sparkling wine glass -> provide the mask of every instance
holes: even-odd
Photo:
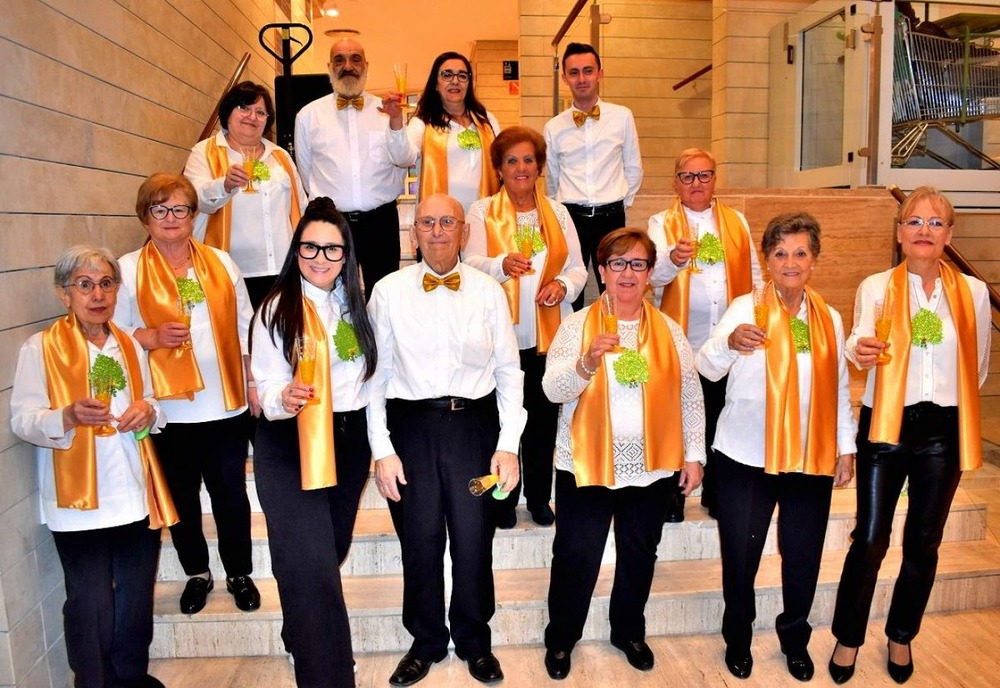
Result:
[[[188,300],[183,297],[178,297],[177,302],[177,315],[178,321],[190,329],[192,317],[192,312],[195,305],[193,301]],[[192,345],[190,337],[178,347],[182,350],[192,350]]]
[[[112,384],[110,380],[92,383],[92,389],[93,397],[98,401],[106,406],[110,409],[110,405],[112,396]],[[117,431],[114,427],[107,425],[102,425],[95,428],[95,435],[103,437],[114,435]]]
[[[520,234],[518,241],[518,248],[524,258],[530,262],[534,253],[534,241],[532,235],[527,232]],[[536,271],[530,267],[521,274],[528,275],[536,274]]]
[[[601,318],[603,332],[609,334],[618,334],[618,326],[619,316],[617,296],[606,291],[601,296]],[[625,349],[617,344],[612,350],[613,353],[621,353]]]
[[[875,303],[875,337],[880,343],[885,344],[888,342],[893,318],[893,311],[891,305],[881,299]],[[876,360],[876,364],[881,365],[888,363],[892,360],[892,356],[887,350],[882,350],[879,354]]]
[[[393,70],[397,92],[401,94],[402,99],[400,105],[403,110],[408,108],[406,89],[407,81],[407,63],[398,62],[393,64]]]
[[[768,323],[769,313],[769,307],[765,298],[766,286],[755,286],[753,292],[754,314],[755,325],[766,332]],[[771,341],[765,336],[761,346],[766,349]]]
[[[697,274],[703,272],[698,265],[697,254],[700,246],[698,229],[693,227],[688,223],[685,230],[685,237],[690,241],[694,252],[688,263],[687,270],[692,274]]]
[[[248,176],[247,186],[243,189],[244,193],[258,193],[257,189],[253,187],[254,173],[254,168],[258,160],[258,145],[252,146],[242,146],[241,150],[243,157],[242,165],[244,170]]]
[[[470,493],[475,496],[480,496],[497,484],[498,480],[498,475],[492,474],[488,474],[483,476],[477,477],[470,480],[468,485]]]
[[[296,338],[296,348],[298,360],[298,373],[300,380],[303,384],[311,386],[314,382],[315,377],[316,359],[316,341],[307,335]],[[306,401],[306,405],[312,405],[318,403],[317,399],[313,398]]]

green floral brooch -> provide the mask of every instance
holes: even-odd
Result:
[[[457,134],[457,140],[459,147],[465,150],[478,150],[482,148],[482,142],[477,129],[465,129]]]
[[[92,389],[97,390],[107,390],[111,396],[116,396],[117,392],[125,388],[126,380],[122,367],[116,359],[103,354],[98,354],[93,365],[90,370],[89,379]]]
[[[180,298],[186,302],[195,304],[204,302],[206,297],[201,285],[197,280],[186,277],[178,277],[176,281]]]
[[[936,313],[926,308],[921,308],[916,314],[911,321],[912,338],[911,343],[924,349],[930,344],[940,344],[943,339],[942,321]]]
[[[260,160],[255,160],[253,166],[252,181],[257,182],[268,181],[271,177],[271,173],[269,168],[265,163]]]
[[[793,343],[795,347],[796,353],[807,353],[811,351],[810,342],[810,329],[808,324],[795,316],[790,319],[790,327]]]
[[[353,361],[362,355],[361,349],[357,334],[353,326],[345,320],[340,320],[333,338],[336,351],[339,358],[344,361]]]
[[[634,388],[649,381],[649,367],[646,358],[636,351],[629,349],[620,355],[613,363],[615,378],[619,383],[625,386]]]
[[[514,240],[518,250],[522,250],[522,247],[526,241],[530,240],[531,244],[531,257],[545,250],[546,246],[544,239],[539,231],[530,225],[519,225],[514,236]]]
[[[697,254],[697,260],[703,263],[710,265],[720,262],[724,260],[724,249],[721,241],[713,234],[707,233],[699,238],[699,244]]]

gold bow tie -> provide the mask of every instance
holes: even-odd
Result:
[[[600,109],[599,105],[595,105],[589,112],[585,112],[577,110],[573,110],[572,114],[574,122],[577,127],[582,127],[587,118],[591,118],[598,122],[600,118]]]
[[[349,106],[353,106],[358,111],[362,110],[364,106],[364,97],[359,95],[353,98],[349,98],[338,95],[336,99],[338,110],[342,110]]]
[[[438,277],[429,273],[425,273],[423,277],[423,281],[422,285],[425,292],[430,292],[442,285],[453,291],[457,291],[460,286],[460,273],[454,272],[443,278]]]

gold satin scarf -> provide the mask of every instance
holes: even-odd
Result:
[[[229,252],[231,243],[232,199],[214,213],[209,215],[206,229],[205,244]],[[290,179],[290,207],[289,220],[293,233],[302,214],[296,189],[294,167],[285,153],[279,149],[274,149],[272,154],[282,167]],[[226,147],[218,146],[214,136],[209,138],[206,148],[206,158],[213,178],[217,179],[225,176],[230,166]]]
[[[485,223],[487,238],[487,255],[493,257],[509,253],[520,254],[520,250],[515,244],[514,237],[517,230],[517,212],[504,187],[491,198],[486,214]],[[545,263],[540,273],[539,286],[548,285],[562,271],[568,257],[568,248],[564,234],[553,209],[546,198],[535,191],[535,204],[539,215],[540,231],[547,248]],[[551,307],[536,304],[536,346],[539,354],[547,352],[561,321],[561,312],[558,305]],[[507,296],[514,324],[519,322],[520,290],[520,279],[512,278],[501,284]]]
[[[231,411],[246,405],[244,370],[239,338],[236,290],[224,265],[211,249],[193,239],[189,239],[193,267],[205,294],[220,371],[226,410]],[[174,271],[150,240],[143,246],[138,260],[136,282],[137,305],[145,327],[154,328],[165,322],[177,322],[178,288]],[[159,399],[193,399],[196,392],[205,388],[193,349],[159,348],[149,352],[149,363],[155,395]]]
[[[725,255],[724,261],[727,283],[727,296],[729,304],[738,296],[752,291],[751,253],[754,249],[736,211],[715,200],[713,209],[714,221],[722,242]],[[663,287],[660,310],[679,323],[686,333],[688,329],[690,286],[690,271],[681,269],[672,282]],[[664,217],[664,228],[668,245],[676,245],[681,238],[687,235],[688,221],[681,203],[678,199]]]
[[[978,337],[975,308],[970,290],[964,278],[944,261],[939,263],[943,292],[951,313],[957,340],[957,367],[960,470],[974,470],[982,467],[982,451],[978,364]],[[869,441],[879,443],[898,444],[904,407],[908,366],[912,343],[909,284],[907,265],[905,261],[891,271],[884,301],[892,307],[893,318],[889,339],[892,361],[875,367],[874,396]]]
[[[790,328],[790,318],[770,282],[766,287],[765,297],[769,308],[767,333],[771,343],[766,349],[765,473],[776,475],[783,472],[800,472],[812,475],[834,476],[837,456],[838,358],[837,341],[832,317],[824,300],[809,287],[805,287],[810,338],[811,374],[811,387],[805,452],[802,451],[797,355]]]
[[[90,365],[88,344],[79,327],[75,315],[71,313],[54,323],[43,333],[42,350],[51,409],[62,409],[80,399],[90,397],[89,378]],[[77,426],[74,441],[67,450],[53,449],[55,487],[58,507],[85,510],[98,509],[97,462],[94,426]],[[137,443],[144,477],[151,529],[159,529],[179,521],[151,439],[147,436]],[[117,341],[123,357],[133,402],[143,398],[143,385],[139,360],[132,341],[109,320],[107,324],[111,335]]]
[[[684,449],[681,412],[681,373],[679,359],[668,325],[650,304],[644,300],[640,317],[637,351],[647,359],[650,381],[643,386],[643,415],[645,467],[647,471],[664,470],[678,471],[684,466]],[[615,484],[613,438],[610,411],[608,375],[614,375],[613,370],[599,369],[579,398],[571,423],[571,442],[577,486],[599,485],[610,486]],[[581,353],[585,352],[591,341],[602,332],[600,302],[595,302],[589,308],[583,327]]]
[[[600,121],[600,108],[599,104],[595,104],[589,111],[585,112],[578,110],[573,110],[572,115],[575,126],[580,127],[585,123],[588,118],[592,118],[596,121]]]
[[[298,431],[300,458],[301,486],[303,490],[320,489],[337,485],[333,424],[333,406],[331,377],[332,365],[329,336],[312,302],[303,295],[303,334],[312,338],[316,345],[316,374],[312,385],[315,389],[314,403],[308,404],[299,411],[296,419]]]
[[[421,163],[419,178],[419,201],[437,193],[448,194],[448,177],[447,146],[451,130],[450,125],[443,130],[426,124],[422,140]],[[493,167],[489,151],[495,135],[489,121],[481,122],[474,114],[468,113],[479,134],[481,143],[481,172],[479,188],[479,197],[484,198],[494,195],[500,188],[499,178]]]

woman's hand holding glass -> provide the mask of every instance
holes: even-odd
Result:
[[[731,333],[728,338],[728,342],[729,348],[743,355],[746,355],[763,346],[766,339],[765,331],[754,324],[744,323],[740,323]]]
[[[231,166],[226,173],[223,184],[225,192],[232,194],[235,190],[245,188],[251,179],[242,164]]]
[[[190,341],[190,327],[180,322],[164,322],[151,330],[155,332],[156,342],[156,346],[151,348],[166,348],[173,349],[181,347],[184,343]]]
[[[604,354],[614,351],[619,346],[620,338],[618,334],[607,333],[603,333],[595,337],[590,344],[583,358],[583,362],[587,370],[596,370],[603,359]],[[592,376],[586,375],[587,380]]]
[[[92,397],[88,397],[76,401],[64,408],[62,414],[64,431],[80,426],[90,426],[99,427],[108,425],[115,420],[110,411],[110,406]]]
[[[512,278],[517,278],[526,273],[531,269],[531,261],[520,253],[509,253],[503,258],[502,265],[502,270],[504,274]]]
[[[874,337],[858,337],[855,347],[855,361],[860,368],[866,370],[871,368],[877,364],[879,358],[885,350],[889,348],[890,344],[881,342],[878,338]]]
[[[299,381],[291,381],[283,390],[281,394],[282,406],[287,413],[296,414],[304,408],[315,395],[315,390],[313,386]]]
[[[694,255],[697,247],[695,243],[688,237],[682,237],[670,252],[669,257],[672,263],[678,267],[683,267],[687,266]]]

